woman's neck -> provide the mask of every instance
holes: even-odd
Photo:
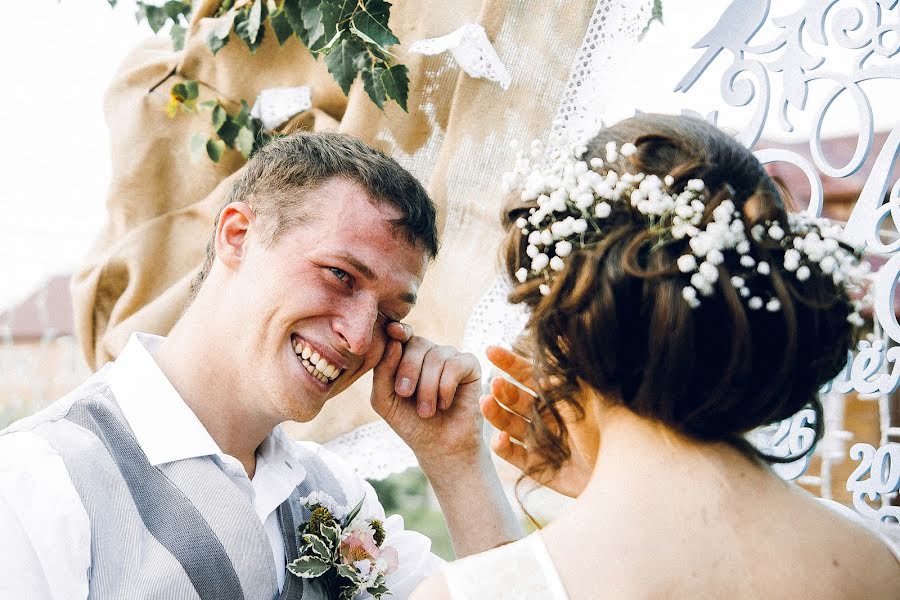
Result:
[[[769,484],[776,480],[770,471],[731,444],[724,442],[703,442],[692,439],[656,421],[639,416],[624,407],[606,405],[597,410],[596,421],[598,443],[596,461],[588,484],[578,499],[588,506],[603,504],[636,510],[658,510],[661,493],[672,503],[682,503],[688,507],[704,501],[714,501]]]

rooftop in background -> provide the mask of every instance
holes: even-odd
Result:
[[[0,331],[8,327],[14,342],[37,341],[48,334],[52,336],[72,335],[74,330],[72,302],[69,288],[70,282],[70,275],[57,275],[46,281],[39,289],[18,305],[0,313]]]

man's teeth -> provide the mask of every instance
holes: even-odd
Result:
[[[294,342],[294,350],[303,365],[309,373],[324,383],[334,380],[340,374],[341,369],[331,364],[323,357],[299,340]]]

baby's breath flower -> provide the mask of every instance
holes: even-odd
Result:
[[[677,261],[677,265],[679,269],[682,273],[687,273],[692,272],[697,269],[697,265],[696,258],[691,254],[686,254],[679,257]]]
[[[687,286],[682,289],[682,296],[687,302],[691,308],[695,308],[699,306],[700,302],[697,296],[697,290],[691,286]]]
[[[556,243],[555,248],[556,256],[564,258],[570,254],[572,249],[572,244],[565,240],[563,240]]]
[[[529,152],[518,155],[513,173],[504,176],[503,182],[520,191],[523,200],[536,201],[537,207],[529,207],[529,217],[517,219],[515,224],[528,240],[526,251],[529,261],[516,272],[516,279],[524,283],[532,273],[544,276],[547,282],[540,285],[541,294],[548,295],[553,276],[564,268],[565,260],[579,244],[589,243],[582,233],[602,230],[599,221],[610,216],[617,202],[658,232],[663,246],[670,242],[686,243],[690,251],[679,250],[678,271],[691,282],[683,288],[683,299],[692,307],[700,306],[699,296],[713,296],[721,269],[751,310],[765,309],[774,312],[781,309],[781,303],[768,292],[758,278],[769,276],[774,268],[793,275],[801,282],[811,278],[813,265],[836,286],[852,291],[867,273],[856,254],[841,243],[842,228],[828,220],[801,214],[788,214],[786,222],[771,220],[746,229],[742,215],[731,198],[724,199],[712,211],[711,220],[705,222],[707,189],[703,179],[690,179],[681,191],[674,192],[674,176],[601,170],[622,157],[632,156],[637,150],[634,143],[617,144],[611,141],[605,145],[605,157],[584,157],[586,146],[545,148],[540,142],[531,144]],[[754,255],[751,238],[763,244],[767,239],[786,249],[782,260],[772,264]],[[860,322],[859,307],[855,305],[850,321]],[[748,277],[753,277],[753,294],[747,284]]]

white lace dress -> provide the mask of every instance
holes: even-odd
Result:
[[[499,600],[567,600],[568,596],[539,532],[535,532],[521,540],[480,554],[470,556],[443,566],[443,573],[453,600],[481,600],[487,598]]]

